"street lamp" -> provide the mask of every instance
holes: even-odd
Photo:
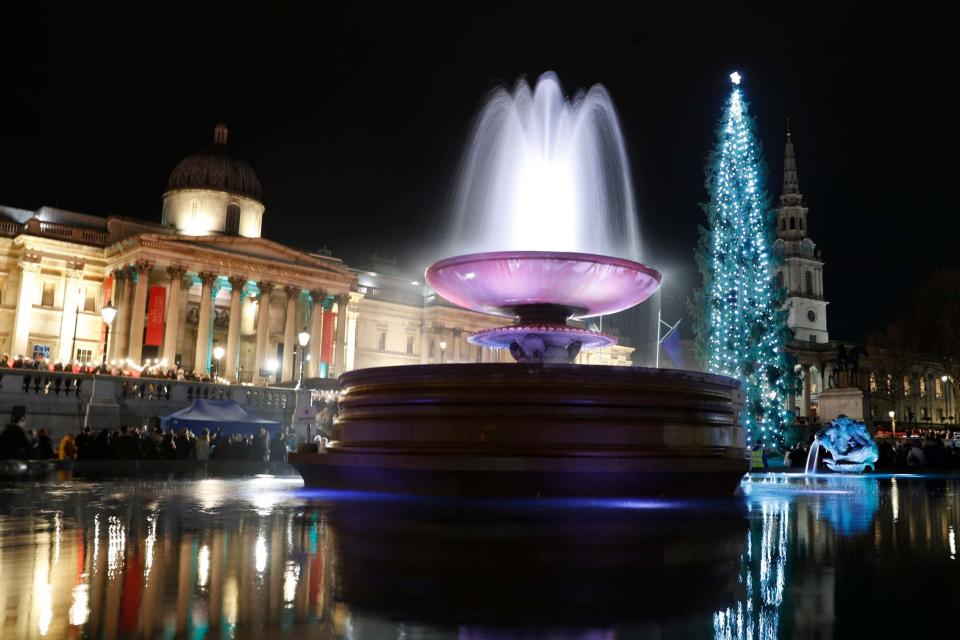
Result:
[[[298,340],[300,348],[299,375],[296,389],[301,389],[303,378],[303,372],[305,356],[304,355],[305,349],[310,339],[310,333],[304,328],[298,335]]]
[[[218,379],[219,375],[220,360],[224,357],[225,351],[223,347],[218,344],[213,350],[213,355],[215,362],[215,368],[214,379]]]
[[[891,409],[888,413],[889,418],[890,417],[892,425],[891,430],[893,435],[895,436],[896,434],[896,430],[895,411]]]
[[[445,340],[441,339],[439,343],[439,347],[441,352],[441,364],[442,362],[443,364],[444,360],[445,351],[447,347],[447,343]]]
[[[106,365],[107,349],[108,344],[110,327],[118,311],[119,310],[108,303],[101,310],[101,316],[105,326],[104,346],[103,348],[102,365],[105,369]]]

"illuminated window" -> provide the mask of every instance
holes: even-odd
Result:
[[[198,221],[199,213],[199,200],[195,199],[191,201],[190,208],[190,223],[194,224]]]
[[[893,374],[887,374],[886,379],[886,392],[891,395],[893,394]]]
[[[33,345],[32,356],[35,361],[38,357],[41,358],[48,359],[50,354],[50,346],[45,344],[37,344]]]
[[[227,208],[225,225],[224,230],[226,233],[233,234],[237,234],[239,231],[240,217],[240,206],[232,202]]]
[[[876,393],[878,390],[878,385],[876,375],[873,371],[872,373],[871,371],[869,379],[869,386],[871,393]]]
[[[87,349],[77,348],[75,360],[82,363],[89,363],[92,359],[92,349]]]
[[[903,381],[903,390],[904,396],[908,396],[912,394],[912,386],[911,381],[909,376],[904,376]]]
[[[919,391],[920,397],[926,397],[926,379],[924,375],[919,378]]]
[[[943,395],[943,390],[940,378],[934,378],[935,390],[935,399],[942,399]]]

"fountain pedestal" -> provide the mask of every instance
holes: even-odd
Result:
[[[385,367],[352,371],[342,376],[341,408],[330,445],[323,454],[290,454],[289,459],[311,487],[456,496],[581,496],[732,495],[748,466],[744,453],[744,434],[737,420],[743,401],[737,381],[721,376],[683,371],[563,364],[521,363]]]

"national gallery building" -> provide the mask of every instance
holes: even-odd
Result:
[[[355,368],[422,363],[493,362],[509,359],[509,354],[468,344],[470,333],[502,324],[503,320],[451,306],[428,290],[421,277],[406,277],[388,263],[352,269],[326,251],[305,253],[261,236],[265,211],[260,182],[251,167],[229,149],[227,127],[217,125],[212,145],[187,156],[170,174],[159,223],[117,216],[102,217],[47,207],[34,211],[0,206],[0,353],[65,362],[155,361],[197,372],[218,371],[226,380],[260,384],[292,381],[298,376],[298,334],[308,332],[304,377],[326,379]],[[625,345],[580,354],[578,362],[630,366],[632,349]],[[107,333],[100,309],[109,304],[119,310]]]

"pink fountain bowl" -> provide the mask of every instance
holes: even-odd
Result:
[[[641,263],[614,257],[579,253],[534,251],[511,252],[469,254],[441,260],[426,269],[426,281],[435,292],[448,301],[465,308],[494,315],[514,317],[516,308],[531,305],[550,305],[567,308],[574,319],[615,313],[637,305],[651,296],[659,288],[662,277],[659,272]]]

